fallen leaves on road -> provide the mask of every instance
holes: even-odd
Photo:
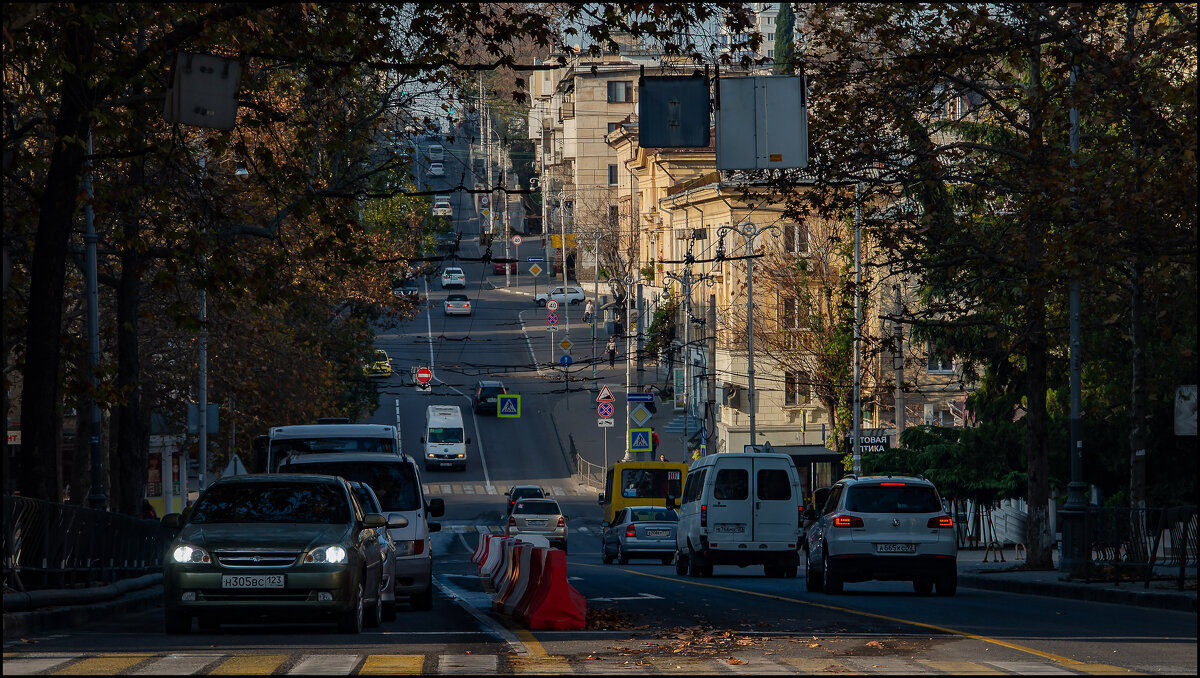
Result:
[[[627,630],[648,629],[649,625],[635,623],[632,616],[615,609],[588,607],[586,617],[585,628],[589,630]]]
[[[884,645],[879,641],[873,640],[866,643],[866,646],[876,648],[883,649]]]
[[[727,662],[732,665],[741,665],[746,663],[746,662],[735,657],[729,657]]]

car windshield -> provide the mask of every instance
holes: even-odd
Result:
[[[479,390],[479,395],[482,397],[488,397],[493,396],[504,393],[504,389],[501,387],[481,387]]]
[[[271,443],[273,458],[278,461],[294,456],[313,453],[322,453],[345,452],[394,454],[393,440],[389,437],[314,437],[276,440]]]
[[[373,355],[373,361],[378,362],[386,362],[388,359],[387,354],[381,350],[376,350]]]
[[[674,510],[660,508],[656,509],[645,508],[647,509],[631,509],[631,522],[648,521],[657,521],[676,522],[680,519]]]
[[[460,294],[456,294],[454,295],[449,295],[447,299],[449,301],[468,301],[468,296]]]
[[[428,431],[428,442],[437,444],[454,443],[461,443],[464,439],[463,428],[430,428]]]
[[[420,497],[415,474],[412,465],[408,463],[398,463],[394,460],[382,461],[327,461],[307,463],[300,461],[286,465],[280,469],[292,473],[304,473],[340,476],[350,481],[358,481],[370,486],[375,493],[384,511],[408,511],[420,508]]]
[[[898,484],[896,485],[858,485],[848,488],[845,506],[848,511],[863,513],[935,513],[943,510],[935,490],[927,485],[916,485]]]
[[[553,502],[529,501],[519,501],[516,505],[513,512],[517,514],[548,515],[557,515],[561,513],[559,506]]]
[[[238,523],[295,523],[340,524],[349,522],[351,514],[346,497],[338,485],[328,482],[291,482],[274,481],[257,483],[233,483],[212,485],[193,506],[188,522],[195,524]]]
[[[514,500],[523,498],[536,497],[540,497],[544,496],[542,491],[537,488],[518,488],[510,493],[510,498]]]
[[[621,474],[622,496],[626,498],[663,498],[669,496],[681,497],[681,474],[679,470],[671,469],[624,469]]]

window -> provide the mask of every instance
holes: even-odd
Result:
[[[811,399],[811,380],[807,373],[800,371],[790,371],[785,373],[785,405],[804,405],[809,403]]]
[[[833,512],[837,508],[841,495],[845,488],[841,483],[833,487],[822,510],[823,515]]]
[[[780,469],[763,469],[756,472],[756,495],[759,500],[791,500],[791,487],[787,471]]]
[[[607,103],[621,103],[633,101],[633,85],[632,81],[607,81]]]
[[[774,50],[772,49],[770,50],[768,50],[768,58],[774,58]]]
[[[927,372],[932,374],[935,373],[954,373],[954,367],[952,356],[947,350],[937,345],[932,339],[927,342]]]
[[[706,469],[702,469],[695,473],[689,473],[686,478],[682,502],[685,503],[698,500],[701,494],[706,473]]]
[[[784,249],[787,253],[798,254],[805,254],[809,253],[808,231],[806,224],[785,223],[780,225],[783,231]]]
[[[616,205],[608,205],[608,221],[610,228],[616,228],[619,223],[619,207]]]
[[[749,475],[746,469],[723,469],[718,471],[716,477],[713,496],[714,500],[743,500],[748,498],[749,494],[748,481]]]
[[[613,186],[617,185],[618,181],[618,166],[615,164],[608,164],[608,185]]]
[[[610,134],[621,126],[621,122],[608,122],[607,125],[607,133],[611,133]]]

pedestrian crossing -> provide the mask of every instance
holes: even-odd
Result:
[[[541,674],[556,675],[591,674],[782,675],[786,674],[931,675],[1086,675],[1143,674],[1113,665],[1043,661],[1001,662],[940,661],[896,656],[851,657],[847,656],[792,657],[767,656],[758,651],[719,657],[678,655],[673,653],[640,655],[592,653],[573,656],[529,656],[505,654],[375,654],[344,653],[318,654],[240,654],[213,652],[135,653],[106,653],[86,654],[64,653],[4,652],[2,669],[6,675],[265,675],[276,674],[299,675],[488,675]]]
[[[502,497],[507,488],[499,489],[494,485],[463,483],[426,483],[421,485],[425,496],[442,497],[449,495],[474,495]],[[585,486],[573,485],[543,485],[554,498],[579,496],[592,497],[596,496],[596,490]]]

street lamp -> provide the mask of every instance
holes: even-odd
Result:
[[[692,321],[691,298],[691,287],[694,282],[705,282],[710,288],[716,284],[713,276],[706,274],[693,277],[691,273],[691,265],[695,262],[692,250],[694,239],[689,238],[688,251],[685,257],[682,277],[673,272],[664,273],[664,278],[679,283],[683,289],[685,318],[684,325],[684,342],[681,348],[681,361],[684,372],[684,397],[685,409],[683,439],[685,443],[685,454],[687,450],[686,442],[689,434],[689,422],[691,415],[691,402],[688,396],[692,377],[690,373],[691,362],[688,358],[686,350],[690,345],[690,328]]]
[[[639,272],[624,275],[611,279],[623,286],[625,292],[624,296],[625,320],[624,324],[626,367],[626,418],[625,453],[621,461],[625,462],[633,461],[632,452],[629,448],[630,424],[630,409],[628,396],[630,392],[631,383],[630,342],[631,316],[630,312],[631,302],[631,289],[634,284],[640,285],[644,281]],[[639,308],[639,340],[640,338],[640,326],[642,318],[642,310]],[[642,373],[639,372],[639,380]]]
[[[744,237],[746,242],[747,262],[747,278],[748,374],[748,397],[750,432],[750,445],[756,445],[756,429],[754,379],[753,341],[753,246],[755,237],[764,232],[773,231],[776,235],[780,234],[780,229],[772,224],[757,228],[752,222],[745,222],[736,226],[722,226],[717,229],[718,243],[718,259],[724,258],[724,246],[723,237],[725,233],[730,232],[738,233]]]

